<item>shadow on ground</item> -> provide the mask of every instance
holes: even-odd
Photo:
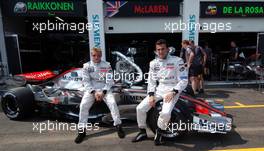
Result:
[[[247,140],[244,140],[236,131],[232,131],[232,132],[226,135],[218,134],[214,134],[198,133],[194,133],[194,132],[178,140],[172,141],[167,141],[165,145],[173,148],[177,148],[179,149],[191,151],[204,150],[210,150],[215,148],[216,147],[222,147],[220,148],[236,145],[241,145],[247,143]]]

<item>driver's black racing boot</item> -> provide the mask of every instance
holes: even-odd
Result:
[[[157,127],[156,132],[154,139],[154,143],[156,146],[161,145],[163,145],[165,143],[162,139],[162,132],[163,132],[159,127],[158,129]]]
[[[117,133],[120,139],[121,138],[125,138],[125,132],[123,130],[121,125],[117,125],[116,127]]]
[[[140,129],[140,131],[134,139],[132,139],[132,142],[139,142],[147,139],[148,137],[147,136],[146,129]]]
[[[78,135],[75,139],[75,143],[80,144],[82,142],[86,135],[86,129],[79,129],[78,131]]]

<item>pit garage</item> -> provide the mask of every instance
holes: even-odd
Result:
[[[154,45],[156,40],[163,38],[167,40],[170,46],[175,48],[175,55],[179,55],[181,47],[181,43],[182,39],[194,40],[196,44],[203,46],[207,42],[212,49],[213,55],[211,62],[211,75],[207,80],[217,81],[238,79],[249,80],[248,77],[230,77],[230,75],[226,70],[230,47],[230,41],[235,41],[247,59],[257,53],[261,54],[262,49],[257,49],[262,41],[258,41],[258,35],[264,31],[263,26],[263,15],[262,10],[264,2],[240,2],[236,3],[228,2],[210,2],[202,0],[197,4],[198,8],[188,9],[188,4],[184,5],[185,1],[166,1],[162,2],[154,1],[149,2],[129,1],[120,1],[120,3],[106,0],[98,2],[90,2],[87,7],[85,0],[79,1],[67,1],[67,4],[56,1],[48,1],[47,6],[41,1],[37,1],[31,4],[29,0],[13,1],[9,0],[1,3],[4,6],[2,12],[2,17],[6,40],[8,58],[17,58],[9,61],[10,71],[11,75],[23,72],[37,71],[49,69],[54,70],[62,70],[74,67],[79,67],[89,59],[89,47],[100,45],[104,53],[102,57],[111,62],[114,66],[116,57],[112,55],[112,51],[119,51],[126,55],[128,48],[132,47],[136,48],[137,52],[134,57],[134,60],[145,73],[148,69],[147,63],[154,58]],[[229,30],[212,32],[206,31],[202,25],[199,31],[180,31],[182,30],[170,31],[166,30],[166,24],[190,21],[190,16],[195,23],[205,24],[203,23],[230,24],[231,28]],[[50,22],[56,24],[65,23],[86,24],[91,23],[95,25],[101,24],[103,29],[98,34],[98,29],[90,32],[86,30],[36,30],[35,25]],[[102,10],[92,10],[98,6],[102,6]],[[23,6],[29,7],[26,13]],[[258,59],[260,58],[252,58],[251,62]],[[48,7],[52,2],[52,8]],[[250,79],[256,79],[254,76]],[[92,19],[96,16],[96,20]],[[187,16],[194,13],[194,15]]]
[[[49,69],[54,70],[63,70],[75,67],[79,67],[89,59],[89,44],[88,31],[86,30],[87,20],[86,4],[84,0],[80,1],[67,1],[63,2],[55,1],[34,1],[34,2],[25,0],[23,1],[14,1],[9,0],[1,2],[1,5],[7,7],[3,7],[2,14],[3,25],[7,50],[7,55],[10,74],[14,74],[45,70]]]

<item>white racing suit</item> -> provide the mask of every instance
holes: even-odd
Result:
[[[165,130],[171,117],[171,113],[180,95],[181,91],[185,89],[188,83],[188,71],[184,64],[183,60],[178,57],[167,55],[166,59],[159,59],[157,58],[150,62],[150,66],[148,78],[148,95],[137,107],[137,117],[138,127],[143,129],[147,127],[146,123],[147,113],[151,107],[149,103],[149,96],[154,94],[156,101],[163,99],[166,93],[174,91],[179,91],[175,96],[169,103],[163,102],[162,110],[160,113],[157,124],[160,129]]]
[[[112,70],[111,66],[108,62],[102,61],[99,63],[95,63],[91,61],[89,62],[84,64],[83,67],[83,82],[85,89],[84,95],[81,101],[80,107],[79,120],[79,125],[78,123],[79,128],[84,128],[87,123],[90,108],[91,108],[95,101],[94,92],[99,91],[106,93],[104,98],[103,101],[105,102],[109,109],[111,113],[112,117],[114,121],[114,126],[121,124],[120,116],[118,108],[111,90],[110,90],[114,83],[113,78]]]

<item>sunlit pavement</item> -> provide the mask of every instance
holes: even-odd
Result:
[[[264,138],[264,94],[252,89],[239,89],[234,88],[222,89],[214,89],[206,90],[205,94],[200,96],[205,98],[216,99],[223,103],[226,108],[226,111],[234,116],[234,121],[235,127],[234,131],[227,135],[205,134],[190,133],[185,137],[181,139],[167,142],[165,146],[153,146],[153,134],[148,130],[149,140],[137,143],[131,143],[131,139],[136,135],[137,129],[136,123],[129,123],[125,125],[125,130],[128,136],[124,139],[119,139],[114,130],[110,127],[100,127],[99,131],[89,131],[86,138],[83,143],[77,145],[73,141],[76,135],[75,131],[68,130],[60,131],[42,131],[41,133],[37,130],[33,128],[35,123],[46,123],[51,119],[34,117],[25,121],[11,121],[5,116],[3,112],[0,112],[0,150],[6,151],[11,150],[86,150],[101,151],[112,150],[116,151],[157,150],[161,151],[166,150],[174,150],[178,151],[183,150],[192,150],[196,151],[201,150],[218,150],[251,151],[255,150],[260,151],[264,150],[264,146],[263,142]]]

